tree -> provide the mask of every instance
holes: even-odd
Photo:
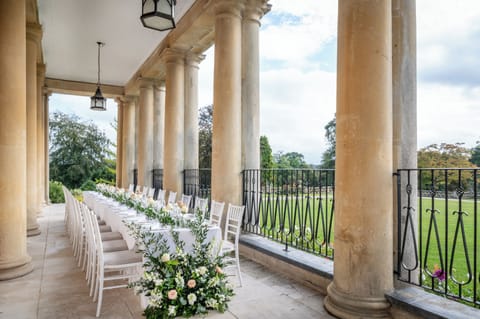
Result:
[[[56,112],[51,115],[49,124],[50,134],[50,179],[61,182],[69,188],[77,188],[88,181],[103,178],[107,181],[115,180],[114,164],[112,169],[112,162],[108,163],[108,160],[112,161],[112,153],[109,148],[112,144],[105,134],[92,122],[82,122],[78,116]]]
[[[471,154],[470,162],[472,163],[478,167],[480,167],[480,141],[478,141],[476,146],[472,149]]]
[[[470,162],[471,151],[464,147],[464,143],[454,143],[456,144],[441,143],[440,145],[434,144],[424,147],[418,151],[418,168],[473,168],[476,166]],[[441,190],[447,188],[452,192],[458,185],[458,173],[452,169],[448,174],[446,182],[445,179],[445,175],[438,173],[424,173],[421,177],[421,187],[425,189],[432,187],[432,181],[440,191]],[[472,174],[469,172],[465,172],[462,176],[462,186],[465,190],[472,181]]]
[[[271,147],[268,140],[267,136],[261,136],[260,139],[260,149],[261,163],[260,167],[263,169],[270,169],[274,167],[274,165],[272,151]]]
[[[211,168],[212,156],[212,142],[213,120],[213,105],[209,105],[200,108],[199,113],[199,168]]]
[[[325,127],[325,136],[327,139],[329,145],[326,151],[322,155],[321,168],[328,169],[335,169],[335,160],[336,152],[335,154],[336,142],[336,116],[330,121],[329,121]]]

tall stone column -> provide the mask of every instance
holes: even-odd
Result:
[[[45,163],[46,165],[45,156],[45,110],[44,103],[43,90],[45,79],[45,74],[46,68],[45,64],[37,64],[37,157],[37,176],[38,190],[37,194],[38,198],[37,200],[40,207],[46,205],[45,196]]]
[[[154,122],[153,155],[153,170],[159,170],[163,169],[164,155],[164,140],[165,118],[165,82],[163,81],[158,84],[154,86]],[[156,185],[159,186],[163,188],[163,185]]]
[[[122,176],[122,180],[123,188],[128,188],[129,184],[133,184],[134,175],[133,177],[133,171],[135,167],[135,127],[136,129],[135,120],[135,97],[125,97],[123,103],[123,135],[122,133],[123,142],[122,143],[124,147],[122,154],[122,161],[123,165]]]
[[[185,63],[185,102],[184,125],[185,136],[184,145],[184,152],[185,156],[184,167],[186,169],[199,169],[199,139],[198,116],[198,77],[199,63],[206,57],[203,55],[190,54],[186,56]]]
[[[27,214],[27,236],[32,236],[39,235],[41,231],[37,222],[37,215],[40,211],[38,200],[37,165],[37,62],[38,50],[40,46],[42,31],[40,25],[27,23],[26,32],[26,71],[27,123]]]
[[[416,0],[392,0],[392,23],[393,87],[393,170],[409,168],[417,168],[417,116],[416,93]],[[393,216],[393,233],[397,235],[398,223],[398,209],[401,208],[400,230],[405,241],[399,244],[404,247],[403,255],[399,256],[398,245],[398,237],[394,235],[394,261],[401,257],[400,275],[405,279],[410,279],[418,284],[419,262],[415,247],[418,243],[417,194],[417,172],[411,172],[409,177],[407,172],[401,172],[401,181],[402,203],[397,202],[397,183],[394,184],[393,197],[394,201]],[[406,193],[408,183],[411,191],[409,202]],[[411,270],[410,274],[405,270]]]
[[[166,81],[165,112],[164,173],[163,185],[165,190],[177,192],[177,196],[181,195],[183,191],[184,148],[184,82],[184,71],[184,53],[173,49],[168,49],[163,52],[163,57],[166,67]]]
[[[324,303],[327,310],[339,318],[388,318],[390,305],[384,295],[393,289],[392,235],[392,80],[391,1],[363,0],[361,1],[339,1],[338,20],[338,42],[336,154],[336,172],[335,179],[336,193],[341,195],[335,203],[335,227],[334,231],[335,253],[334,279],[327,289],[327,296]]]
[[[259,36],[260,20],[264,13],[269,10],[271,6],[267,4],[267,0],[248,0],[243,14],[242,33],[242,113],[242,167],[245,169],[260,169],[260,109],[259,94],[260,88],[259,71],[260,67],[259,58]]]
[[[242,160],[242,149],[241,126],[242,122],[241,105],[241,56],[242,28],[241,13],[243,9],[242,1],[218,0],[213,3],[215,10],[215,50],[214,73],[214,96],[212,150],[212,199],[237,205],[241,203],[242,184],[241,180]]]
[[[117,131],[116,164],[116,186],[120,188],[122,187],[122,179],[124,167],[123,162],[123,136],[124,132],[123,125],[124,125],[123,116],[124,103],[122,99],[118,98],[116,99],[117,105]]]
[[[138,173],[138,185],[151,187],[152,181],[153,159],[153,82],[149,79],[142,79],[141,81],[139,101],[139,120],[138,143],[137,149],[138,153],[138,159],[137,163]]]
[[[50,204],[49,193],[49,97],[51,93],[44,87],[43,91],[44,119],[44,136],[43,134],[44,142],[44,158],[45,162],[44,169],[44,174],[45,180],[44,178],[45,202],[47,205]]]
[[[0,77],[0,212],[0,280],[7,280],[24,275],[32,271],[31,258],[27,253],[26,232],[26,190],[27,186],[26,167],[26,71],[26,38],[25,1],[7,0],[0,3],[0,59],[2,63],[2,73]]]

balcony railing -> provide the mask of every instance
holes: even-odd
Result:
[[[195,207],[194,206],[194,201],[196,197],[209,198],[209,205],[210,207],[211,189],[211,169],[201,168],[203,169],[188,169],[184,170],[184,194],[188,195],[192,195],[192,200],[190,204],[191,208]]]
[[[397,232],[398,236],[397,243],[398,256],[396,272],[399,280],[414,284],[442,295],[476,306],[480,306],[480,264],[478,224],[478,190],[479,184],[478,169],[402,169],[397,172],[397,189],[398,215]]]
[[[283,170],[272,169],[244,170],[243,175],[243,202],[246,207],[243,227],[244,231],[254,233],[274,240],[284,244],[286,250],[290,246],[332,259],[334,253],[333,244],[334,192],[334,170],[294,169]]]

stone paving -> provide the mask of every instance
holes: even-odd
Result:
[[[28,238],[28,250],[34,266],[33,272],[21,278],[0,282],[0,319],[10,319],[95,318],[96,305],[89,296],[84,273],[76,265],[69,240],[66,234],[63,220],[64,204],[47,206],[38,219],[42,231],[41,235]],[[236,295],[230,304],[229,310],[225,313],[209,313],[208,318],[253,318],[257,319],[284,318],[333,318],[323,308],[323,296],[316,291],[296,283],[250,260],[242,259],[241,263],[244,282],[243,287],[236,288]],[[105,292],[101,318],[142,318],[142,311],[138,297],[129,289],[113,289]]]

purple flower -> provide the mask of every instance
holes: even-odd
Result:
[[[445,273],[442,269],[438,269],[434,271],[433,276],[433,277],[438,279],[440,281],[444,281],[446,277],[445,274]]]

